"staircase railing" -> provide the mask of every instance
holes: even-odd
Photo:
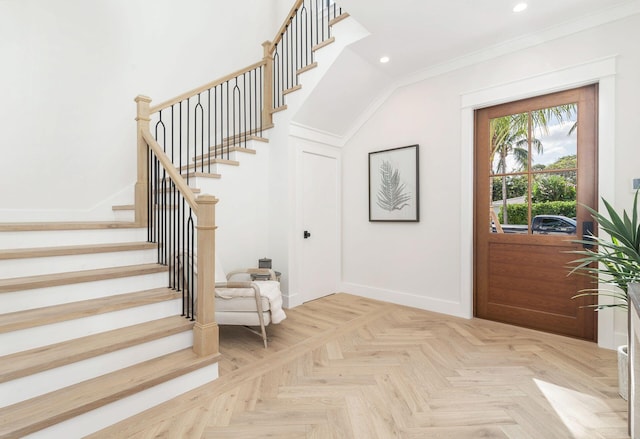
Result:
[[[272,114],[285,108],[284,99],[286,94],[299,88],[298,75],[315,66],[315,51],[332,41],[331,25],[348,16],[330,0],[297,0],[272,41],[263,42],[263,59],[245,68],[152,107],[150,98],[141,95],[136,98],[137,105],[138,145],[137,149],[138,177],[135,190],[135,221],[149,230],[149,241],[158,242],[158,262],[170,266],[169,286],[183,293],[183,315],[195,320],[194,337],[194,351],[202,356],[218,352],[218,329],[214,317],[215,205],[218,199],[209,195],[196,197],[189,185],[194,177],[210,175],[215,164],[230,158],[230,152],[237,148],[247,148],[247,142],[273,126]],[[197,265],[186,259],[193,257],[198,249]],[[195,282],[198,307],[192,293]]]
[[[138,169],[143,175],[144,180],[136,184],[136,194],[144,192],[146,203],[144,214],[148,235],[148,241],[158,244],[158,263],[169,266],[168,287],[182,292],[182,315],[195,321],[194,330],[194,351],[199,355],[208,355],[218,353],[218,328],[215,322],[214,287],[215,245],[215,205],[218,200],[210,195],[196,196],[149,131],[149,104],[151,99],[140,95],[136,99],[137,105],[138,145]],[[196,296],[200,305],[196,307]],[[198,248],[198,258],[194,257]],[[199,273],[197,283],[195,273]]]
[[[280,109],[284,104],[284,96],[299,86],[298,75],[315,64],[315,51],[332,41],[331,27],[342,15],[342,9],[330,0],[298,0],[293,6],[284,22],[271,43],[265,43],[265,60],[273,66],[269,70],[272,75],[271,80],[273,84],[272,105],[275,110]]]
[[[195,177],[213,173],[214,165],[221,160],[228,160],[234,148],[247,148],[247,142],[255,137],[262,137],[264,130],[272,127],[272,112],[285,109],[284,96],[299,87],[298,74],[314,65],[314,51],[331,41],[331,26],[342,14],[342,10],[334,4],[329,5],[327,0],[297,0],[278,31],[273,41],[263,43],[263,59],[247,67],[161,103],[150,107],[150,125],[154,138],[188,183]]]

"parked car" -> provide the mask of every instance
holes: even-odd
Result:
[[[574,235],[576,234],[577,224],[575,219],[560,215],[536,215],[533,219],[531,225],[531,230],[532,234],[551,234]],[[527,233],[527,225],[516,225],[506,224],[501,226],[504,233]],[[492,232],[496,232],[495,225],[492,224]]]

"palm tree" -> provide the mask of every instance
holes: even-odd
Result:
[[[569,120],[576,112],[577,104],[567,104],[533,111],[526,113],[518,113],[497,118],[490,120],[490,132],[491,146],[490,163],[496,165],[492,170],[493,175],[510,172],[507,168],[507,158],[512,157],[515,161],[516,168],[510,171],[517,172],[529,169],[529,142],[531,148],[541,155],[543,151],[542,141],[532,136],[536,129],[541,129],[545,136],[549,131],[549,122],[553,119],[563,122],[565,118]],[[506,176],[502,177],[503,224],[508,224],[507,203],[507,185]]]
[[[506,174],[508,172],[507,165],[507,157],[513,157],[518,170],[523,170],[528,168],[528,116],[525,112],[493,119],[490,122],[491,155],[490,162],[496,165],[492,172],[493,174]],[[502,179],[503,224],[508,224],[507,201],[507,179],[505,175]],[[537,139],[533,139],[539,153],[542,153],[542,145]]]

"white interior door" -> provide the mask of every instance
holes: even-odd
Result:
[[[340,253],[339,246],[339,162],[337,157],[303,150],[301,154],[302,182],[302,232],[299,237],[302,243],[301,277],[300,282],[302,298],[305,302],[337,292],[339,280]]]

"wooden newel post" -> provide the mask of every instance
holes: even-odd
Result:
[[[137,113],[136,117],[137,125],[137,179],[135,187],[135,223],[140,226],[146,226],[148,217],[148,146],[142,135],[143,131],[148,131],[150,119],[149,106],[151,98],[139,95],[135,99],[137,106]]]
[[[197,226],[197,249],[198,253],[197,264],[198,279],[197,284],[197,295],[198,301],[194,331],[194,344],[193,349],[196,354],[203,356],[219,353],[219,333],[218,326],[215,320],[215,305],[214,300],[215,290],[215,205],[219,200],[212,195],[202,195],[197,198],[198,209]]]
[[[263,117],[263,127],[268,127],[272,125],[274,104],[274,95],[273,72],[274,69],[272,52],[273,46],[269,40],[262,43],[263,49],[263,60],[265,65],[264,70],[264,83],[263,90],[264,94]]]

